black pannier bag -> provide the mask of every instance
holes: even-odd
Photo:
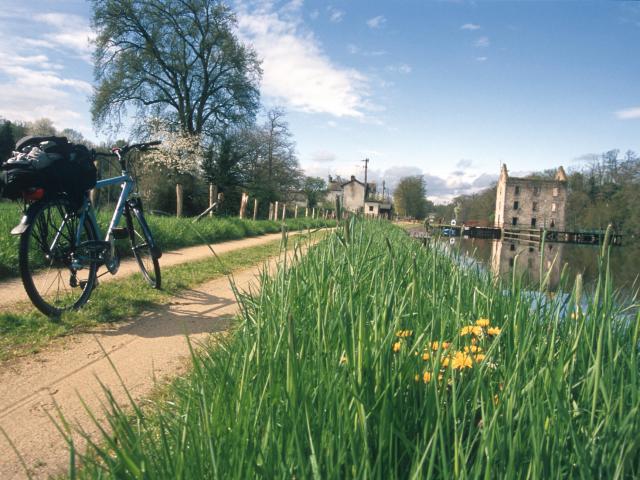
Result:
[[[25,190],[41,188],[48,194],[66,193],[71,200],[79,206],[82,201],[84,193],[95,186],[97,177],[97,172],[92,160],[90,151],[83,145],[69,143],[65,137],[25,137],[16,143],[16,151],[12,157],[2,164],[0,174],[0,187],[3,196],[14,200],[20,198]]]

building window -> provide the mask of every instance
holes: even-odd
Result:
[[[532,205],[532,211],[537,211],[538,209],[538,204],[537,202],[533,202]]]
[[[552,203],[551,210],[552,212],[556,212],[557,207],[556,204],[557,203]]]
[[[553,197],[557,197],[559,195],[559,191],[558,187],[554,187],[553,190]]]
[[[540,195],[540,191],[541,191],[540,187],[534,187],[533,190],[533,194],[537,196],[538,195]]]
[[[515,186],[515,195],[519,195],[520,191],[520,187],[519,186]]]
[[[515,244],[513,243],[510,244],[510,249],[511,251],[515,251],[516,249]]]
[[[514,210],[518,210],[519,208],[519,203],[518,201],[514,201],[513,208]]]
[[[534,252],[534,247],[530,246],[529,245],[528,250],[530,253]]]
[[[374,211],[374,207],[373,206],[369,206],[369,212],[373,212]]]
[[[512,225],[515,226],[518,224],[518,219],[517,217],[513,217],[512,220]]]
[[[550,226],[550,228],[555,228],[555,220],[553,219],[551,219]]]
[[[536,227],[536,218],[532,218],[531,221],[531,227]]]

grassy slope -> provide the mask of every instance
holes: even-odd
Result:
[[[156,290],[146,287],[140,273],[120,280],[103,284],[93,292],[89,303],[79,311],[67,313],[55,321],[44,316],[37,311],[27,302],[10,310],[0,313],[0,361],[36,351],[54,338],[73,333],[77,333],[96,325],[130,318],[155,305],[164,303],[181,290],[221,276],[230,272],[256,265],[279,252],[281,248],[281,241],[277,240],[264,245],[248,248],[219,255],[219,260],[212,258],[162,269],[163,281],[163,290]],[[309,236],[294,237],[296,242]]]
[[[606,273],[589,308],[572,318],[576,297],[546,296],[547,301],[531,305],[531,296],[515,283],[507,288],[478,271],[462,268],[452,259],[435,250],[423,248],[392,226],[368,222],[338,233],[311,251],[296,267],[264,280],[259,296],[243,299],[243,317],[236,334],[224,345],[196,357],[192,375],[175,383],[167,401],[158,402],[149,410],[134,409],[134,421],[115,405],[110,420],[115,433],[86,457],[83,478],[140,478],[143,474],[151,478],[479,478],[619,478],[640,476],[640,405],[638,343],[640,315],[621,323]],[[489,319],[490,327],[476,327],[474,334],[460,335],[462,327],[473,326],[479,318]],[[464,347],[483,347],[482,357],[463,355]],[[447,349],[433,349],[432,341],[451,341]]]
[[[267,220],[241,220],[237,218],[212,218],[206,217],[194,225],[191,218],[179,218],[157,216],[146,214],[148,222],[156,240],[163,249],[167,250],[208,243],[215,243],[247,237],[279,232],[281,228],[281,223]],[[18,249],[19,237],[12,236],[8,233],[19,222],[22,212],[19,203],[0,202],[0,279],[19,275],[18,266]],[[291,218],[285,222],[290,230],[298,230],[323,226],[334,226],[335,222],[318,219],[302,218],[295,219]],[[102,229],[108,224],[109,216],[106,211],[99,214],[99,222]],[[124,253],[128,251],[126,241],[120,241],[120,251]]]

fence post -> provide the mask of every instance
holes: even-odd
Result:
[[[312,219],[316,218],[315,217],[315,213],[316,211],[315,206],[312,210]]]
[[[256,199],[254,199],[253,220],[255,221],[257,218],[257,214],[258,200]]]
[[[240,212],[240,219],[244,219],[245,217],[247,204],[248,204],[249,195],[243,191],[241,199]]]
[[[307,207],[305,207],[305,218],[308,217],[309,208]]]
[[[298,216],[298,206],[296,203],[294,211],[294,218],[297,218]]]
[[[274,221],[278,221],[279,213],[279,202],[277,201],[275,202],[274,213],[274,217],[273,219]]]
[[[272,220],[273,214],[273,204],[271,201],[269,204],[269,208],[268,219],[271,220]]]
[[[282,221],[285,221],[286,217],[286,203],[283,203],[282,214],[282,218],[281,216]]]
[[[209,207],[211,208],[215,202],[217,198],[217,186],[212,183],[209,183]],[[212,217],[213,215],[213,210],[212,208],[209,212],[209,216]]]

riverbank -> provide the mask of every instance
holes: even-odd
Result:
[[[474,269],[465,268],[438,249],[425,248],[388,223],[352,222],[310,251],[299,263],[271,278],[262,276],[260,294],[241,296],[242,315],[235,334],[201,354],[195,354],[193,371],[175,383],[165,397],[144,409],[128,410],[112,404],[110,423],[115,430],[85,456],[83,470],[72,472],[85,478],[119,478],[146,475],[156,478],[201,478],[214,475],[226,478],[283,477],[478,478],[634,477],[639,475],[640,383],[638,348],[640,317],[622,322],[604,261],[594,296],[586,309],[579,309],[574,299],[582,297],[579,281],[569,300],[554,297],[534,305],[517,281],[507,285]]]

